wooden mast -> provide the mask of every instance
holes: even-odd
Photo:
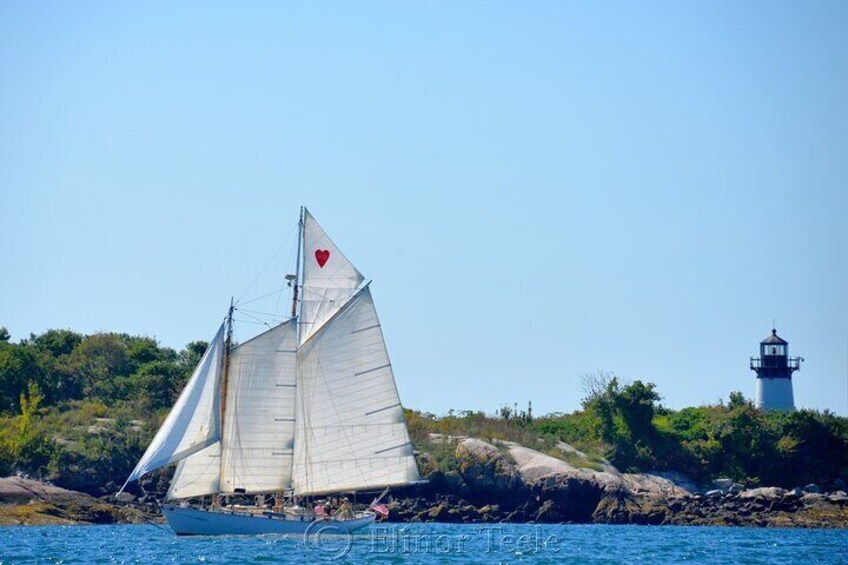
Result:
[[[223,436],[224,422],[227,399],[228,377],[230,358],[230,352],[232,345],[234,304],[233,297],[231,297],[231,303],[228,311],[227,320],[227,326],[223,359],[223,368],[220,388],[219,423],[221,434],[221,442],[223,448]],[[220,493],[212,496],[213,508],[220,507]]]
[[[220,407],[220,425],[223,430],[223,427],[226,404],[229,366],[230,360],[230,353],[232,345],[233,323],[233,316],[234,308],[233,299],[231,296],[231,304],[228,311],[227,322],[227,330],[225,344],[223,366],[221,386]]]
[[[298,227],[298,236],[296,262],[296,269],[295,278],[293,282],[293,296],[291,312],[291,317],[293,318],[297,316],[297,308],[300,278],[300,273],[301,251],[303,240],[304,216],[304,207],[301,205]]]

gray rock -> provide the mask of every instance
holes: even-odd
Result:
[[[546,500],[536,513],[534,518],[536,523],[555,523],[563,521],[564,517],[560,513],[555,503],[551,500]]]
[[[128,492],[121,492],[115,496],[116,500],[120,502],[123,502],[127,503],[135,501],[136,497]]]
[[[801,498],[801,500],[805,506],[812,506],[820,503],[825,500],[825,495],[818,493],[805,493]]]
[[[47,503],[48,509],[44,511],[34,510],[33,517],[37,514],[42,523],[102,523],[134,522],[138,523],[142,521],[141,514],[138,510],[113,504],[106,499],[100,500],[87,494],[61,488],[45,483],[21,477],[0,478],[0,506],[30,504],[42,502]]]
[[[735,495],[740,494],[743,490],[743,486],[737,483],[734,483],[729,487],[728,492],[731,494]]]
[[[845,491],[839,490],[826,495],[828,499],[835,502],[843,502],[848,501],[848,495]]]
[[[616,492],[624,488],[624,482],[621,477],[609,473],[596,471],[589,469],[575,467],[566,462],[531,449],[514,444],[510,444],[508,448],[509,455],[515,463],[518,472],[525,484],[534,484],[541,479],[553,476],[567,477],[580,481],[597,484],[600,489],[606,492]]]
[[[720,489],[714,489],[706,492],[704,496],[708,498],[716,498],[720,497],[724,494],[722,490]]]
[[[743,491],[739,494],[740,498],[745,499],[757,499],[774,500],[782,498],[786,494],[785,490],[778,487],[763,487],[759,488],[751,489]]]
[[[820,489],[817,484],[811,483],[803,487],[803,491],[809,493],[820,493]]]
[[[626,487],[634,494],[642,495],[657,498],[684,497],[689,496],[698,490],[695,483],[680,473],[668,472],[648,472],[650,473],[628,474],[622,475]]]
[[[732,479],[726,478],[720,478],[713,481],[713,486],[717,489],[724,491],[728,491],[733,484]]]
[[[444,478],[446,489],[449,493],[464,499],[468,498],[472,494],[469,488],[458,471],[453,470],[444,474]]]
[[[569,453],[577,456],[583,459],[588,459],[588,456],[584,453],[582,451],[578,450],[569,444],[561,441],[556,442],[556,448],[565,453]]]
[[[494,446],[484,441],[473,438],[468,438],[458,443],[456,450],[456,456],[460,465],[459,473],[475,498],[486,501],[495,500],[516,504],[527,496],[527,488],[514,462],[504,453]]]

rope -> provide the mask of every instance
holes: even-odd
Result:
[[[160,525],[153,522],[146,517],[147,516],[142,515],[142,520],[148,524],[152,526],[165,533],[170,533],[169,531]],[[161,506],[158,501],[154,499],[154,503],[161,514]]]
[[[290,239],[292,239],[292,235],[290,231],[289,238],[279,245],[269,260],[265,264],[261,270],[257,274],[248,286],[242,293],[236,301],[238,304],[244,296],[248,293],[253,286],[267,269],[283,248]]]

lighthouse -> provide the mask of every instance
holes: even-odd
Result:
[[[799,357],[792,358],[788,357],[788,342],[778,336],[774,328],[769,336],[760,342],[760,358],[750,358],[750,368],[757,373],[756,403],[757,407],[764,410],[794,410],[794,399],[792,383],[792,373],[800,369],[800,364],[804,359]]]

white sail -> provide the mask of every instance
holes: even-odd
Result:
[[[290,488],[294,434],[296,366],[296,326],[293,318],[236,347],[231,353],[227,373],[227,398],[223,419],[220,490],[226,493],[242,490],[249,493],[256,492],[283,491]]]
[[[357,294],[300,349],[298,355],[298,379],[293,488],[298,494],[305,495],[365,489],[407,484],[416,481],[419,477],[401,406],[378,318],[368,287]]]
[[[138,479],[146,473],[189,456],[218,441],[220,436],[219,415],[220,380],[224,350],[224,327],[222,324],[187,384],[149,446],[128,479],[127,483]]]
[[[304,214],[303,237],[303,276],[301,294],[300,327],[300,344],[304,343],[313,334],[345,304],[355,292],[364,279],[361,274],[327,235],[307,209]]]
[[[220,493],[221,446],[220,441],[186,458],[179,461],[167,494],[167,499],[182,499]]]

